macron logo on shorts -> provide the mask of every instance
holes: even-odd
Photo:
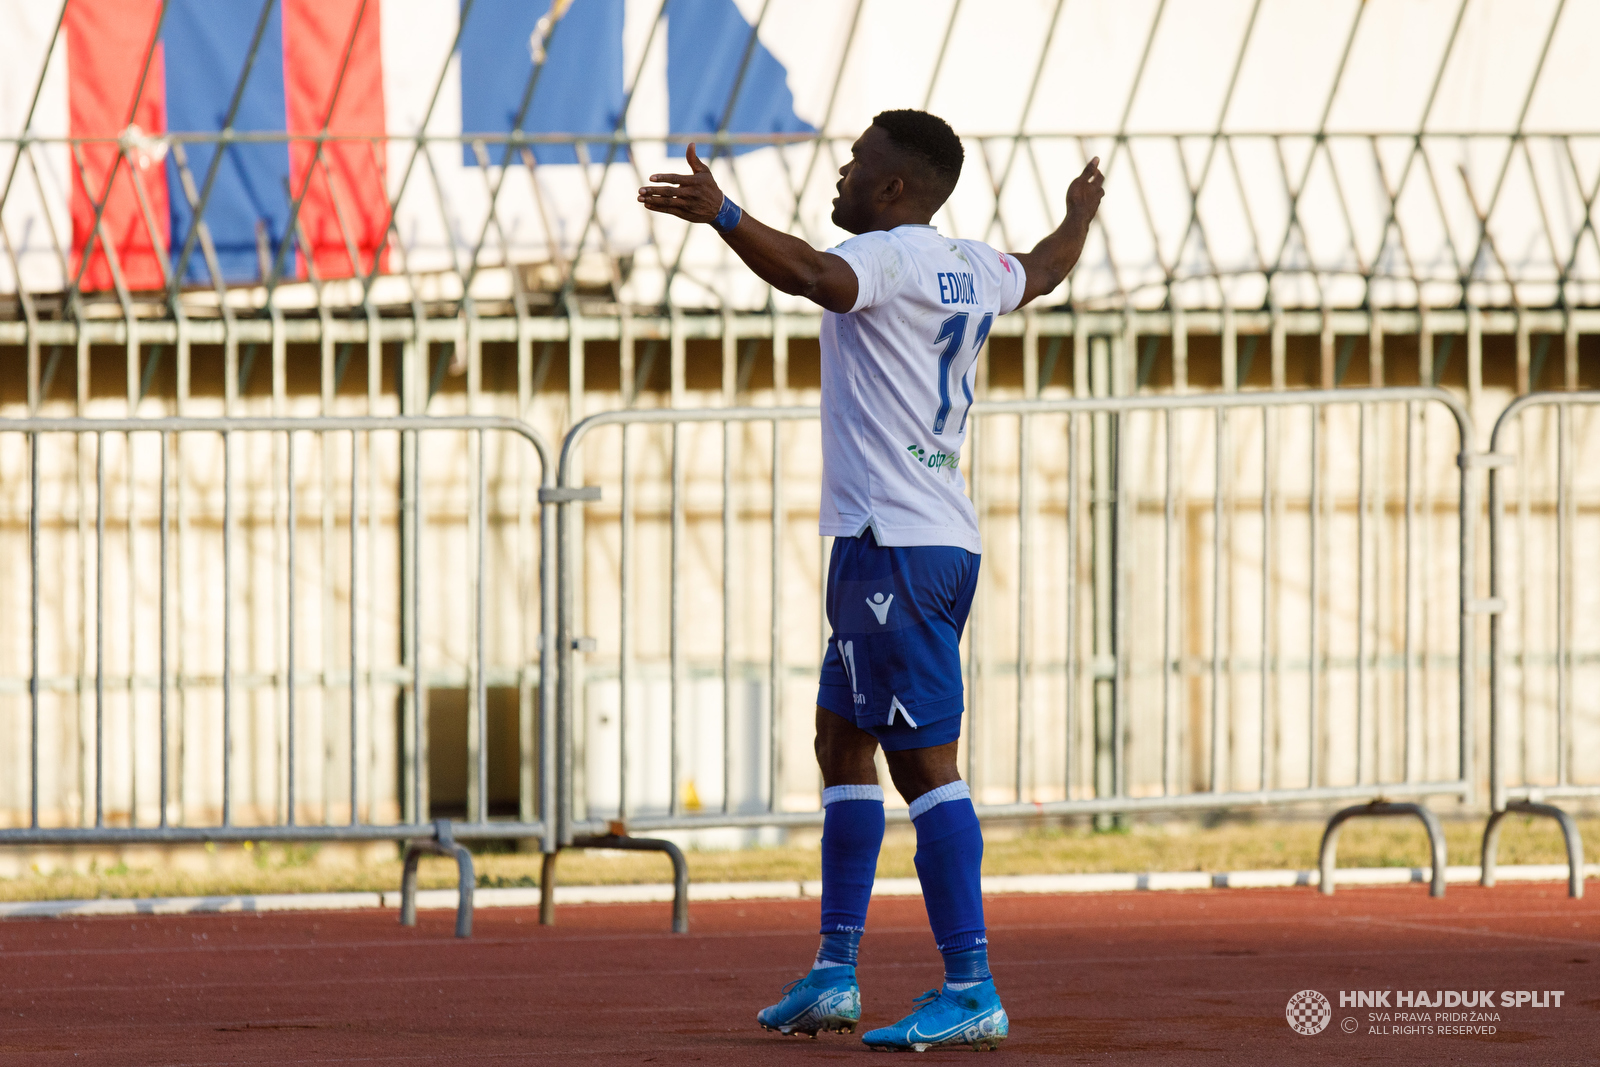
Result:
[[[894,599],[893,594],[889,594],[886,598],[884,593],[880,592],[867,599],[866,603],[873,613],[880,625],[886,625],[887,615]]]

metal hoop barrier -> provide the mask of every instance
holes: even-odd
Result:
[[[1567,852],[1569,896],[1582,897],[1585,873],[1582,840],[1573,817],[1550,800],[1600,797],[1600,736],[1596,732],[1592,682],[1597,663],[1595,621],[1574,598],[1574,577],[1593,568],[1593,537],[1580,538],[1587,489],[1590,513],[1597,488],[1583,479],[1594,463],[1580,463],[1574,424],[1600,404],[1600,392],[1554,392],[1523,395],[1506,408],[1495,424],[1487,456],[1490,544],[1490,815],[1482,841],[1481,884],[1493,887],[1499,839],[1507,815],[1555,819],[1562,831]]]
[[[553,649],[555,605],[551,450],[539,432],[511,417],[0,419],[0,443],[21,434],[27,442],[30,656],[27,688],[29,751],[28,826],[0,829],[3,846],[131,845],[206,842],[407,842],[401,922],[415,922],[415,866],[420,851],[454,856],[460,867],[457,936],[471,934],[473,864],[459,841],[536,837],[550,851],[556,794]],[[463,690],[461,765],[448,769],[466,784],[462,818],[442,818],[429,786],[445,755],[430,756],[429,690]],[[530,448],[542,497],[536,514],[491,482],[491,442],[506,438]],[[69,499],[41,501],[41,474],[92,469],[92,489],[74,510]],[[42,524],[65,536],[75,522],[84,567],[75,575],[63,548],[41,557]],[[45,745],[67,754],[76,732],[81,790],[40,762]],[[491,730],[490,688],[517,692],[514,730]],[[437,563],[448,552],[470,559],[465,588],[447,586]],[[125,552],[126,582],[108,579],[107,554]],[[489,627],[490,601],[511,626]],[[107,756],[110,731],[126,762]],[[204,579],[220,569],[220,589]]]
[[[1471,417],[1452,394],[1422,387],[1280,393],[1085,397],[972,403],[966,457],[910,452],[936,478],[965,460],[986,543],[1016,550],[984,575],[963,645],[968,698],[962,759],[983,819],[1268,809],[1344,800],[1324,842],[1322,891],[1332,892],[1335,829],[1354,816],[1414,814],[1429,828],[1434,895],[1443,893],[1443,839],[1423,797],[1473,797],[1473,655],[1474,487]],[[701,831],[735,837],[823,822],[809,755],[811,698],[828,630],[822,607],[827,542],[816,548],[818,409],[805,407],[615,410],[579,422],[563,441],[557,483],[559,693],[557,838],[563,846],[631,831]],[[621,442],[588,454],[585,444],[608,432]]]

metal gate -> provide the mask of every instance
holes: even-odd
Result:
[[[471,930],[472,864],[462,839],[540,837],[549,849],[556,783],[549,636],[554,624],[553,510],[490,486],[490,441],[501,437],[530,450],[542,499],[554,482],[550,450],[538,431],[511,417],[31,419],[0,421],[0,441],[26,444],[26,557],[27,618],[28,826],[0,829],[0,845],[62,845],[248,841],[408,841],[403,917],[411,921],[418,850],[454,855],[461,869],[458,934]],[[466,690],[466,818],[429,820],[428,690],[443,684]],[[517,808],[514,818],[490,820],[490,683],[518,690],[518,727],[509,744]],[[92,470],[92,491],[80,499],[41,500],[41,467]],[[76,782],[40,762],[43,742],[70,750],[74,733],[81,756]],[[464,587],[449,588],[434,557],[457,550],[472,562]],[[126,766],[107,758],[107,733],[126,738]],[[64,542],[75,535],[83,572],[76,575]],[[517,626],[490,628],[490,601]],[[110,580],[106,557],[115,551],[126,580]],[[220,589],[204,581],[208,563],[220,562]],[[43,559],[42,521],[59,526]],[[306,584],[321,593],[320,611],[307,605]]]
[[[985,574],[964,647],[969,707],[963,759],[982,817],[1246,808],[1335,800],[1361,803],[1331,821],[1323,859],[1330,866],[1338,825],[1355,814],[1422,816],[1435,846],[1435,893],[1443,891],[1443,833],[1416,797],[1472,795],[1474,498],[1469,414],[1451,394],[1429,388],[977,402],[969,446],[972,487],[987,543],[1015,538],[1014,567]],[[561,841],[605,829],[692,830],[818,825],[822,818],[811,759],[784,759],[809,747],[810,686],[826,636],[820,605],[825,542],[815,551],[817,411],[808,407],[613,411],[588,418],[567,435],[560,466]],[[585,558],[599,551],[616,566],[617,604],[600,604],[587,594]],[[619,463],[588,467],[589,488],[579,486],[585,443],[604,430],[622,434]],[[686,454],[720,450],[721,482],[685,483]],[[769,487],[758,499],[730,499],[736,466],[746,484],[758,467]],[[641,463],[658,476],[642,489],[633,483]]]
[[[1570,896],[1582,896],[1584,873],[1582,841],[1574,819],[1550,800],[1600,797],[1600,706],[1593,700],[1595,673],[1600,657],[1593,604],[1586,584],[1574,578],[1594,571],[1594,556],[1595,462],[1579,453],[1576,423],[1593,418],[1600,392],[1526,394],[1509,405],[1495,423],[1488,456],[1491,567],[1490,814],[1482,845],[1481,884],[1494,885],[1497,846],[1504,818],[1511,813],[1553,818],[1561,825],[1568,854]]]

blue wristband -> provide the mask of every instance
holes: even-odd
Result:
[[[716,217],[709,224],[720,233],[725,235],[733,231],[739,223],[742,217],[742,210],[738,205],[725,195],[720,209]]]

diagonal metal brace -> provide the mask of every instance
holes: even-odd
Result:
[[[433,840],[420,839],[407,842],[404,858],[401,892],[400,924],[404,926],[416,926],[416,885],[418,864],[422,854],[433,854],[456,858],[459,875],[459,900],[457,910],[455,937],[466,938],[471,936],[474,904],[475,872],[470,852],[462,845],[454,841],[450,821],[445,819],[435,820],[435,836]]]

